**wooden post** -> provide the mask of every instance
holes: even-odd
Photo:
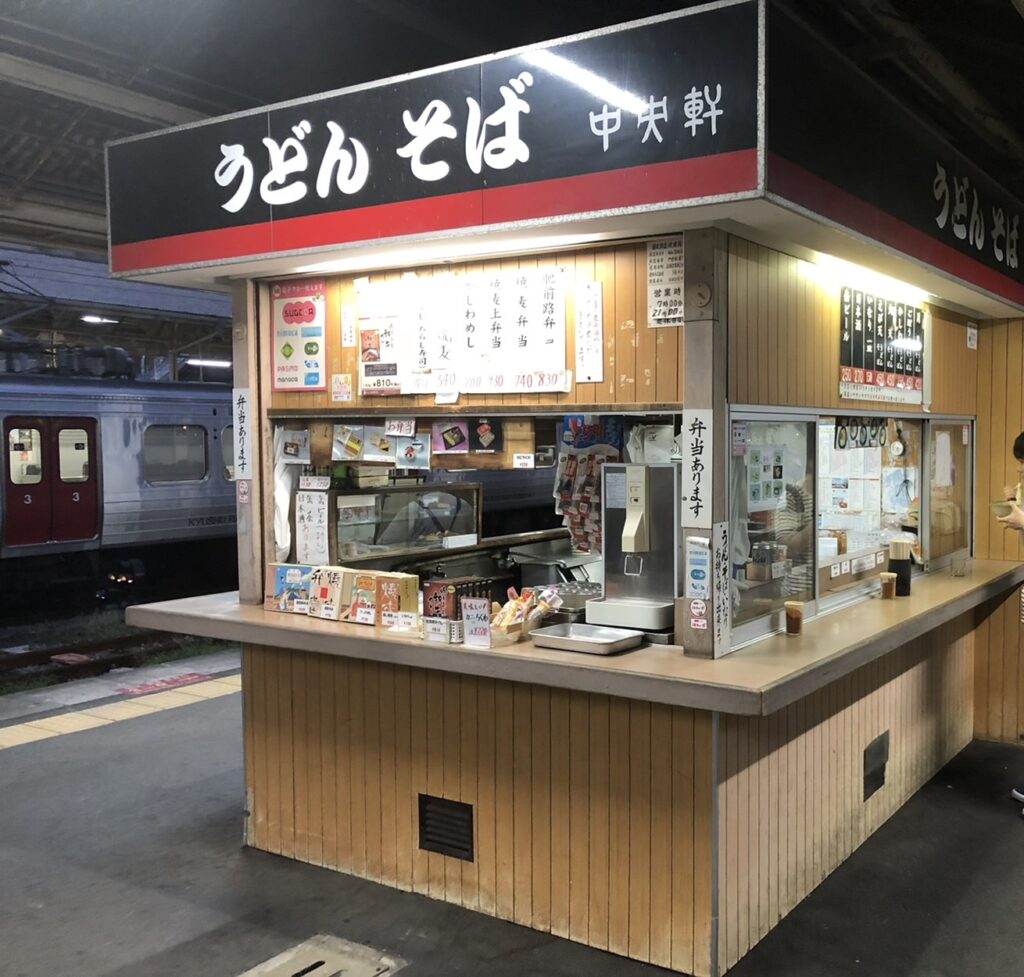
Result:
[[[263,602],[263,522],[262,461],[267,449],[263,441],[263,394],[260,381],[256,289],[251,281],[232,282],[232,331],[234,387],[249,389],[250,415],[253,432],[251,464],[255,477],[236,483],[236,497],[239,599],[240,603],[258,604]]]
[[[726,495],[727,479],[725,462],[728,436],[727,413],[727,336],[726,332],[728,259],[725,234],[710,227],[684,232],[684,394],[686,410],[704,409],[713,411],[710,496],[713,524],[717,525],[728,520]],[[715,657],[728,652],[728,648],[715,648],[715,627],[691,628],[691,615],[685,611],[689,603],[685,598],[677,626],[686,654],[702,657]],[[717,603],[729,600],[729,593],[717,594],[715,576],[712,572],[711,597],[703,621],[714,622]],[[683,535],[707,538],[713,545],[713,535],[705,529],[685,525],[685,507]],[[710,562],[714,566],[714,550]]]

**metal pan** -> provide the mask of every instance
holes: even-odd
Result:
[[[642,631],[576,623],[551,626],[534,630],[530,634],[530,638],[536,646],[601,655],[608,655],[638,646],[645,639]]]

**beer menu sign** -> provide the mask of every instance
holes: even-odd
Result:
[[[839,367],[840,394],[841,398],[907,404],[921,404],[923,399],[924,355],[924,314],[921,308],[870,294],[844,285],[841,290],[839,332],[840,348]]]

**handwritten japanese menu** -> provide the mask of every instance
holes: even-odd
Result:
[[[316,566],[330,564],[329,542],[328,493],[319,491],[300,491],[295,494],[295,531],[296,560],[299,564]]]
[[[604,348],[602,283],[598,281],[584,283],[577,292],[576,313],[576,382],[603,382]]]
[[[360,343],[360,389],[363,395],[526,392],[568,392],[573,374],[566,367],[566,328],[564,271],[561,267],[493,272],[485,275],[447,276],[419,279],[410,275],[397,282],[371,283],[365,279],[357,283]]]

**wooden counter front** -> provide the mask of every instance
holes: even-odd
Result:
[[[239,604],[234,592],[130,607],[125,615],[129,624],[180,633],[547,686],[741,715],[768,715],[905,644],[924,631],[938,627],[1024,582],[1024,565],[1003,561],[972,561],[967,577],[953,578],[948,571],[915,579],[911,596],[889,602],[872,599],[806,622],[803,636],[774,635],[717,661],[687,658],[679,647],[653,645],[620,655],[604,657],[537,648],[529,640],[507,647],[486,650],[434,643],[365,626],[318,620]]]
[[[242,641],[248,845],[404,889],[683,973],[714,977],[727,971],[971,740],[975,636],[990,606],[1024,579],[1024,568],[1012,562],[976,561],[965,579],[942,574],[915,580],[913,596],[891,602],[867,601],[808,623],[804,636],[770,638],[717,662],[686,658],[679,648],[649,647],[608,659],[539,649],[527,643],[489,651],[442,645],[239,605],[230,594],[128,609],[130,623]],[[455,800],[472,807],[472,861],[449,857],[419,847],[419,795]],[[864,750],[881,736],[890,744],[882,787],[868,793]]]

